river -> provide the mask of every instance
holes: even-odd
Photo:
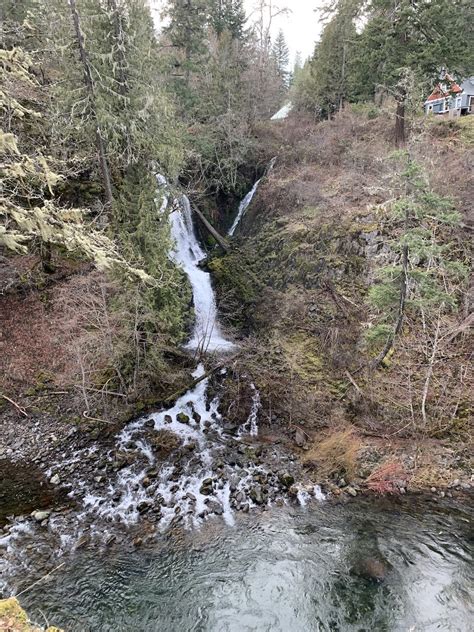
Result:
[[[240,514],[233,527],[215,519],[199,530],[174,532],[147,549],[104,554],[78,553],[44,583],[26,592],[20,600],[34,620],[41,621],[44,617],[69,631],[247,632],[375,631],[380,632],[451,631],[468,632],[473,620],[472,514],[462,508],[428,506],[411,499],[401,504],[385,501],[356,500],[347,504],[311,503],[307,507],[287,506],[245,516]]]

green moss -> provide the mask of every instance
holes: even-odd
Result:
[[[21,607],[18,601],[13,596],[12,598],[0,600],[0,630],[6,630],[12,632],[40,632],[40,628],[31,624],[26,613]],[[43,632],[62,632],[59,628],[53,627],[49,627]]]
[[[208,266],[213,276],[218,294],[222,302],[220,306],[223,317],[229,324],[239,327],[248,326],[251,318],[252,307],[258,299],[262,283],[253,272],[251,267],[246,261],[242,253],[237,251],[224,256],[214,258],[209,262]]]
[[[319,352],[315,339],[303,332],[295,332],[289,336],[279,339],[279,343],[284,352],[286,361],[291,371],[307,382],[311,382],[320,381],[324,376],[324,361]]]

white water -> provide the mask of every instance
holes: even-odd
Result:
[[[217,310],[210,275],[198,266],[207,256],[198,242],[194,230],[191,207],[189,200],[186,196],[182,196],[179,203],[170,215],[171,231],[175,246],[170,255],[173,261],[185,272],[192,286],[195,314],[195,323],[192,337],[185,347],[191,350],[198,350],[206,352],[226,352],[235,348],[234,344],[224,338],[217,321]]]
[[[239,432],[239,436],[247,434],[254,437],[258,436],[258,414],[261,407],[261,403],[260,394],[258,390],[252,382],[250,385],[253,393],[251,410],[246,422],[241,427]]]
[[[228,236],[234,236],[235,231],[247,209],[252,201],[261,180],[262,179],[258,179],[255,183],[253,187],[247,194],[240,203],[237,215],[231,227],[228,232]]]
[[[219,446],[225,446],[227,440],[223,433],[217,398],[208,403],[206,395],[210,378],[204,378],[193,388],[180,397],[170,409],[142,418],[127,425],[117,436],[116,445],[120,453],[134,456],[132,463],[120,471],[115,479],[103,493],[87,493],[82,500],[84,510],[79,516],[82,521],[92,516],[98,516],[107,521],[131,525],[139,521],[141,506],[157,507],[157,498],[162,498],[158,523],[160,531],[166,530],[178,515],[182,516],[185,527],[198,527],[208,514],[218,513],[230,525],[234,524],[233,510],[231,506],[231,490],[229,480],[232,476],[232,469],[226,468],[226,476],[218,476],[215,470],[215,461],[219,454]],[[180,449],[189,447],[189,458],[181,459],[179,475],[174,477],[176,466],[172,459],[161,465],[155,457],[152,445],[156,433],[164,431],[172,433],[181,440]],[[255,397],[249,418],[249,432],[239,432],[239,436],[256,433],[257,415],[260,406],[259,397]],[[253,468],[242,472],[233,489],[239,490],[251,482]],[[212,489],[205,493],[201,492],[203,481],[213,478]],[[158,465],[156,479],[144,485],[154,465]],[[203,377],[205,369],[200,363],[192,376],[196,378]],[[252,506],[251,499],[246,500]]]
[[[278,157],[274,157],[270,162],[267,168],[263,177],[257,180],[252,188],[241,201],[239,207],[238,212],[231,227],[228,232],[228,236],[232,237],[234,234],[244,215],[251,203],[259,186],[260,183],[264,177],[268,175],[273,168]]]

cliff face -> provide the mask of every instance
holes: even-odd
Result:
[[[458,452],[469,433],[470,394],[466,368],[469,363],[468,323],[471,310],[469,282],[465,277],[454,290],[456,306],[434,319],[433,310],[417,309],[416,296],[410,294],[402,327],[389,353],[377,368],[372,367],[383,342],[370,340],[377,321],[385,317],[387,332],[395,321],[396,301],[384,310],[375,310],[370,300],[370,288],[381,288],[381,270],[400,265],[401,254],[396,242],[403,240],[395,206],[406,192],[401,183],[401,157],[419,165],[425,188],[445,200],[448,195],[459,216],[456,226],[436,225],[434,238],[450,262],[468,262],[473,220],[469,192],[472,185],[472,132],[474,120],[448,121],[421,120],[415,123],[406,155],[395,155],[390,142],[390,122],[385,114],[363,110],[343,112],[334,121],[316,124],[291,118],[260,130],[260,136],[270,155],[279,155],[275,167],[260,188],[239,229],[235,251],[211,262],[221,297],[221,307],[229,323],[238,326],[249,336],[237,364],[241,370],[251,375],[262,394],[264,412],[271,427],[300,428],[311,438],[322,428],[354,427],[359,434],[403,440],[447,441]],[[412,246],[409,265],[415,270],[431,266]]]

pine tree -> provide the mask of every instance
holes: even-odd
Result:
[[[461,259],[456,257],[456,250],[449,240],[455,227],[459,226],[460,216],[452,200],[439,196],[431,190],[420,166],[405,151],[394,157],[400,160],[402,167],[398,177],[401,189],[400,195],[392,207],[392,228],[397,237],[391,244],[394,262],[379,269],[376,282],[369,291],[370,305],[377,310],[379,318],[377,324],[369,331],[368,338],[371,342],[385,342],[373,363],[374,367],[380,366],[393,347],[402,330],[407,313],[426,315],[434,311],[440,312],[456,309],[460,285],[468,278],[468,270]]]
[[[224,31],[228,31],[234,38],[242,40],[245,34],[245,24],[247,19],[243,4],[243,0],[210,0],[210,6],[209,10],[210,20],[210,24],[217,35],[221,35]]]
[[[288,84],[288,74],[289,54],[289,50],[285,38],[283,30],[280,29],[273,46],[272,54],[275,60],[278,75],[285,86]]]
[[[336,12],[324,28],[320,40],[316,45],[313,57],[305,74],[304,81],[299,84],[300,91],[304,91],[305,95],[301,94],[296,96],[296,100],[300,107],[305,105],[305,100],[310,109],[317,108],[321,117],[331,116],[337,109],[341,109],[345,100],[350,100],[352,97],[350,84],[354,42],[357,34],[354,23],[357,7],[352,0],[343,0],[337,4]]]
[[[170,22],[164,31],[170,43],[172,52],[169,57],[171,68],[171,75],[174,79],[174,89],[181,102],[184,111],[194,103],[195,96],[191,80],[194,74],[201,71],[208,58],[207,34],[208,18],[208,0],[170,0],[165,13]]]

